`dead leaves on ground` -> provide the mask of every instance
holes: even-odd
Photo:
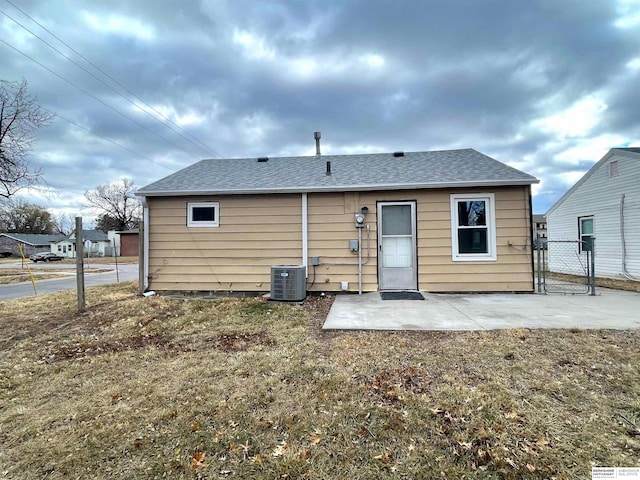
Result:
[[[93,336],[88,338],[78,339],[70,343],[59,345],[48,345],[45,354],[40,357],[40,361],[50,364],[66,360],[74,360],[87,358],[108,353],[115,353],[152,347],[161,350],[170,350],[182,353],[198,350],[198,342],[175,341],[166,335],[157,333],[143,333],[127,337],[105,340],[99,340]],[[265,331],[255,333],[235,332],[224,333],[202,339],[205,348],[212,348],[226,352],[235,352],[244,351],[256,345],[275,346],[276,342]]]

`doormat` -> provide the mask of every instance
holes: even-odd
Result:
[[[381,296],[382,300],[424,300],[424,298],[420,292],[408,291],[399,291],[395,292],[381,292]]]

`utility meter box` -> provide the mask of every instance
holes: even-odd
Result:
[[[355,226],[358,228],[363,228],[365,224],[365,214],[360,212],[359,212],[355,214]]]

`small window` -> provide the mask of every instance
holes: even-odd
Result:
[[[611,161],[608,165],[609,165],[609,176],[610,178],[619,176],[618,162],[616,159],[615,161]]]
[[[187,212],[187,227],[219,227],[219,202],[205,202],[203,203],[188,203]]]
[[[593,246],[594,224],[593,216],[587,217],[579,217],[579,228],[580,252],[588,251],[592,251]]]
[[[462,195],[451,195],[452,243],[452,260],[457,261],[477,261],[496,260],[496,244],[494,194],[478,195],[460,194]]]

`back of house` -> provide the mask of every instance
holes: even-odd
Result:
[[[420,290],[438,292],[505,291],[532,292],[533,288],[531,217],[531,184],[538,182],[536,178],[471,149],[443,151],[300,157],[224,159],[204,160],[138,190],[144,204],[145,288],[161,291],[264,292],[271,290],[273,266],[291,266],[291,272],[302,272],[305,290],[315,292],[333,291]]]

